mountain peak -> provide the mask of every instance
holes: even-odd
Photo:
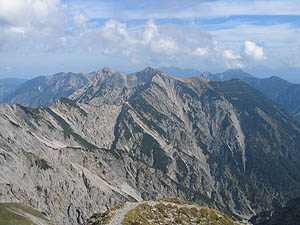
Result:
[[[225,72],[217,74],[219,76],[223,79],[237,79],[250,78],[254,78],[254,76],[246,72],[241,69],[229,69],[225,71]]]
[[[97,73],[97,75],[110,75],[115,73],[117,72],[112,69],[108,67],[103,67],[103,68],[98,70]]]
[[[157,73],[161,73],[160,71],[155,69],[151,67],[146,67],[146,68],[136,73],[130,74],[129,76],[135,75],[133,76],[135,76],[139,79],[143,81],[149,82]]]
[[[160,71],[158,70],[157,70],[149,66],[144,69],[139,72],[148,73],[156,73]]]

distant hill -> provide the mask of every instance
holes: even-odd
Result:
[[[271,76],[273,77],[260,79],[256,78],[247,78],[241,79],[245,82],[258,90],[271,99],[283,108],[289,112],[300,122],[300,84],[294,84],[287,81],[279,77]]]
[[[296,120],[300,121],[300,84],[294,84],[287,81],[277,76],[272,76],[268,78],[258,78],[242,70],[238,69],[231,69],[224,72],[215,74],[207,72],[203,73],[198,72],[198,76],[205,79],[213,81],[223,81],[233,79],[239,79],[245,82],[258,90],[266,96],[275,102],[284,109],[294,116]],[[197,74],[196,70],[186,69],[181,69],[177,67],[162,67],[163,71],[169,74],[174,75],[180,75],[180,77],[186,77]]]
[[[0,79],[0,102],[8,95],[15,91],[18,87],[27,81],[26,79],[14,78],[3,78],[5,79]]]
[[[197,76],[203,73],[197,70],[191,69],[184,69],[177,67],[161,67],[156,69],[158,70],[165,73],[181,78],[185,78],[193,76]]]
[[[43,76],[37,77],[27,81],[20,86],[12,93],[5,97],[1,102],[3,103],[7,103],[11,105],[16,104],[20,104],[26,106],[34,107],[47,106],[51,105],[54,101],[61,97],[67,97],[71,95],[75,91],[85,85],[93,78],[94,74],[70,73],[59,73],[54,75],[48,76]]]

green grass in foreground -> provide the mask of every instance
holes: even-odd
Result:
[[[30,214],[31,216],[43,221],[47,224],[51,225],[55,224],[53,223],[47,219],[45,217],[42,213],[30,207],[28,207],[18,203],[0,203],[0,225],[31,225],[35,224],[30,219],[25,216],[26,214]]]

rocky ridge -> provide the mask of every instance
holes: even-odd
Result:
[[[25,106],[36,107],[46,106],[50,106],[54,101],[61,97],[66,97],[70,96],[73,92],[82,87],[88,84],[89,81],[93,78],[94,74],[72,73],[66,73],[62,72],[49,76],[41,76],[27,81],[21,85],[13,92],[4,98],[0,103],[6,103],[10,105],[17,104],[21,104]]]

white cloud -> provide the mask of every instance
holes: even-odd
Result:
[[[241,56],[237,54],[234,54],[232,50],[225,50],[223,53],[224,58],[234,60],[241,59]]]
[[[0,40],[0,51],[14,51],[15,48],[18,51],[28,52],[54,51],[58,49],[58,47],[66,46],[66,41],[65,37],[67,32],[67,23],[64,17],[64,5],[58,0],[0,0],[0,31],[1,35]]]
[[[177,53],[179,50],[179,49],[176,42],[172,39],[170,38],[166,39],[162,38],[162,39],[155,40],[151,42],[151,47],[152,51],[157,53],[169,55],[173,55]]]
[[[158,36],[158,31],[157,27],[154,22],[153,20],[149,20],[146,24],[144,31],[144,35],[143,33],[144,39],[144,43],[148,43],[152,41],[151,40],[155,37]]]
[[[14,33],[23,34],[25,34],[25,28],[23,27],[10,27],[9,30]]]
[[[88,0],[73,1],[55,0],[0,0],[0,52],[1,58],[17,56],[20,52],[30,55],[52,52],[75,55],[79,58],[86,54],[95,61],[107,62],[114,61],[117,66],[122,63],[127,66],[134,64],[141,66],[146,65],[175,65],[200,69],[220,67],[236,68],[270,64],[275,65],[279,62],[285,65],[299,65],[300,57],[299,51],[292,54],[292,50],[300,46],[300,42],[296,37],[300,35],[300,27],[293,21],[286,23],[280,23],[280,19],[271,25],[256,23],[261,17],[250,18],[240,17],[240,15],[300,15],[300,8],[295,6],[300,3],[295,0],[280,1],[276,0],[254,0],[244,1],[232,0],[200,1],[196,0],[156,1],[128,1],[129,6],[124,3],[107,0],[100,1]],[[231,17],[220,19],[220,23],[195,22],[194,18],[205,17],[203,18],[224,17],[222,16],[239,15],[238,17]],[[155,20],[157,18],[168,18],[168,20]],[[1,67],[12,62],[7,60]],[[145,3],[147,3],[147,8],[141,8]],[[169,20],[173,18],[179,18],[179,20]],[[264,60],[267,54],[269,60]],[[61,61],[67,60],[61,56]],[[15,72],[17,66],[13,65]]]
[[[238,61],[232,61],[230,62],[226,62],[225,64],[227,69],[240,69],[245,67],[245,66],[242,62]]]
[[[116,49],[112,48],[108,49],[107,48],[103,50],[103,54],[106,55],[112,55],[116,53]],[[89,51],[92,51],[90,48]]]
[[[245,44],[245,54],[252,57],[256,60],[259,60],[266,59],[266,57],[264,55],[263,47],[259,46],[255,43],[251,41],[245,41],[244,46]]]
[[[100,29],[100,34],[103,39],[109,42],[116,42],[122,45],[122,46],[126,46],[134,44],[138,41],[131,37],[127,30],[127,26],[126,23],[122,23],[116,20],[112,20],[112,19],[108,21],[107,21],[104,26]]]
[[[55,19],[54,15],[58,11],[61,5],[59,0],[0,0],[0,20],[4,21],[8,25],[21,25],[34,26],[40,24],[44,24],[45,22],[49,22],[51,18]]]
[[[98,31],[96,35],[89,34],[83,37],[82,40],[88,50],[92,50],[94,52],[102,52],[104,55],[115,56],[119,58],[122,57],[129,63],[139,64],[153,65],[154,62],[157,65],[163,61],[166,63],[171,62],[175,65],[184,61],[193,61],[199,65],[202,63],[198,61],[197,57],[193,60],[189,60],[192,56],[205,56],[210,54],[214,55],[215,43],[211,36],[203,32],[196,25],[186,26],[182,26],[171,24],[157,25],[153,20],[149,20],[142,24],[136,27],[128,27],[126,23],[115,20],[108,20]]]
[[[165,18],[169,19],[174,18],[205,18],[220,17],[234,15],[240,16],[241,15],[300,15],[299,0],[251,0],[213,0],[215,1],[207,0],[187,0],[165,1],[150,1],[146,0],[134,1],[122,1],[125,3],[120,2],[105,0],[100,1],[88,0],[79,1],[72,6],[75,10],[82,9],[86,12],[89,18],[102,18],[135,19],[160,19]],[[125,7],[129,5],[132,7]]]
[[[222,55],[225,60],[225,64],[227,68],[231,69],[235,69],[237,68],[239,69],[244,67],[243,60],[243,59],[239,54],[235,54],[232,50],[227,49],[225,50],[224,50]]]
[[[207,54],[208,52],[208,50],[204,48],[198,48],[200,47],[197,48],[189,54],[193,55],[191,56],[203,56]]]
[[[74,16],[74,24],[79,27],[80,26],[84,25],[88,20],[88,19],[84,14],[80,13],[80,14]]]
[[[5,71],[10,72],[12,71],[12,67],[10,66],[6,66],[4,67]]]

